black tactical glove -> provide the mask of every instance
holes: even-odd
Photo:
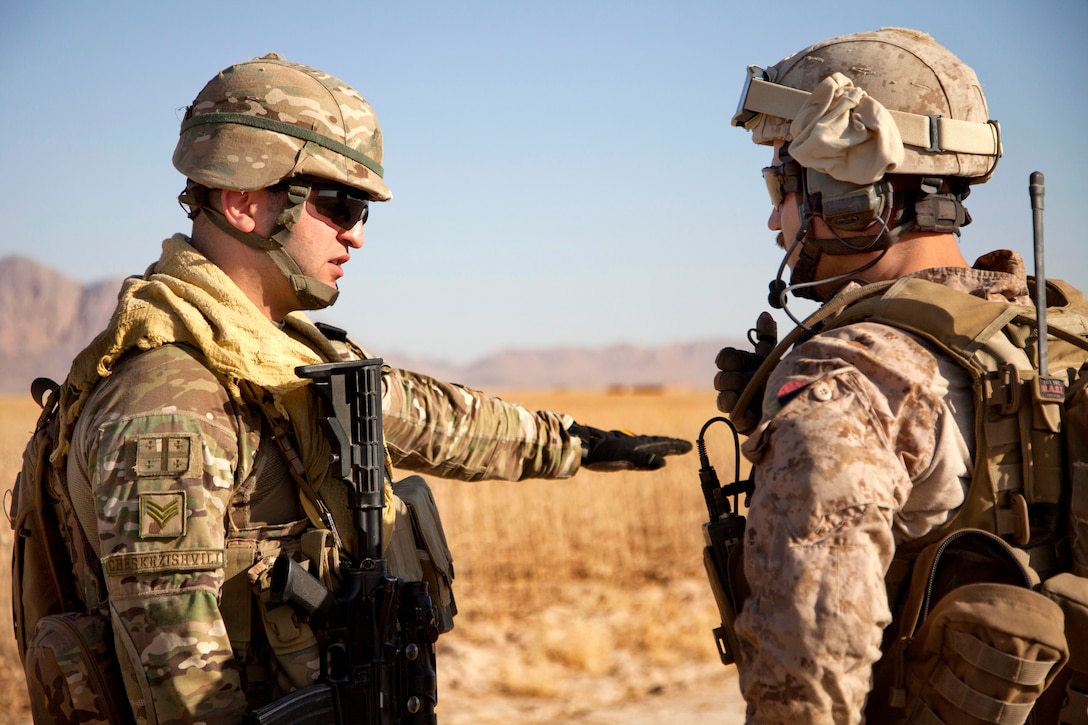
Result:
[[[754,341],[755,352],[729,347],[720,350],[714,362],[720,371],[715,375],[714,386],[718,392],[717,406],[720,411],[728,414],[740,433],[747,434],[755,428],[761,418],[763,394],[762,390],[755,391],[744,411],[733,411],[742,393],[764,360],[774,348],[777,336],[776,324],[770,315],[765,312],[760,315],[755,329],[749,333],[750,339],[753,332],[757,335]]]
[[[581,439],[583,448],[582,467],[596,471],[641,470],[657,470],[667,465],[663,456],[688,453],[693,445],[687,440],[658,436],[643,436],[620,430],[606,431],[574,423],[568,429],[571,434]]]
[[[715,363],[719,370],[714,377],[714,387],[718,391],[717,406],[720,411],[729,415],[735,426],[742,432],[753,429],[761,417],[762,391],[751,398],[746,410],[733,415],[733,409],[739,399],[741,394],[758,369],[764,358],[752,352],[729,347],[720,350],[716,358]]]

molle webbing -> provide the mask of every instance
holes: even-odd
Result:
[[[958,360],[971,373],[976,409],[976,464],[965,504],[949,523],[909,548],[925,544],[945,532],[964,527],[985,529],[1024,545],[1038,535],[1054,531],[1037,531],[1037,511],[1056,510],[1065,492],[1062,440],[1063,403],[1040,391],[1036,323],[1033,309],[978,298],[926,280],[904,278],[846,307],[828,326],[837,327],[864,321],[886,324],[923,337]],[[1051,375],[1071,384],[1088,357],[1088,304],[1081,293],[1060,282],[1048,283],[1049,352]]]

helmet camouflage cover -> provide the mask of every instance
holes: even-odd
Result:
[[[383,180],[383,144],[380,126],[371,106],[356,90],[337,78],[309,66],[287,62],[273,52],[255,60],[238,63],[221,71],[207,84],[187,109],[173,158],[174,166],[188,178],[208,188],[243,191],[267,188],[291,177],[305,175],[342,183],[363,191],[371,201],[387,201],[393,197]]]
[[[787,57],[765,71],[751,66],[750,77],[764,82],[761,89],[787,96],[782,89],[795,89],[806,93],[794,93],[782,103],[771,102],[761,108],[751,79],[732,123],[752,130],[755,143],[771,144],[777,141],[792,141],[805,97],[816,99],[820,85],[830,83],[833,76],[842,84],[855,87],[889,112],[902,137],[894,142],[903,149],[890,171],[900,174],[943,175],[966,178],[977,184],[988,179],[1001,154],[998,123],[989,119],[987,104],[975,71],[922,31],[888,27],[877,30],[833,37],[817,43]],[[825,154],[832,155],[837,149],[828,147]]]

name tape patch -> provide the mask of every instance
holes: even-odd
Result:
[[[185,571],[210,570],[224,567],[225,558],[223,550],[176,550],[172,551],[126,553],[111,554],[103,557],[103,567],[106,574],[112,576],[120,576],[141,573],[151,573],[163,571]]]

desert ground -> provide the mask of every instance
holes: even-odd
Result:
[[[632,725],[743,722],[743,705],[737,687],[735,668],[720,664],[711,633],[720,620],[703,570],[701,526],[707,515],[699,487],[697,454],[693,452],[652,473],[579,473],[569,480],[467,483],[430,478],[457,569],[454,590],[459,610],[454,628],[438,642],[439,722],[448,725],[567,723]],[[681,437],[694,441],[704,423],[716,414],[712,391],[621,389],[604,391],[497,391],[502,397],[534,409],[557,409],[588,425]],[[36,418],[36,406],[28,396],[0,398],[0,493],[10,487],[20,464],[22,448]],[[30,723],[21,667],[11,632],[10,608],[4,603],[0,609],[0,648],[0,707],[16,723]],[[708,432],[707,449],[723,484],[733,474],[733,440],[719,424]],[[12,536],[11,527],[0,525],[0,556],[9,560]],[[0,600],[10,600],[10,569],[6,564],[0,577]]]

